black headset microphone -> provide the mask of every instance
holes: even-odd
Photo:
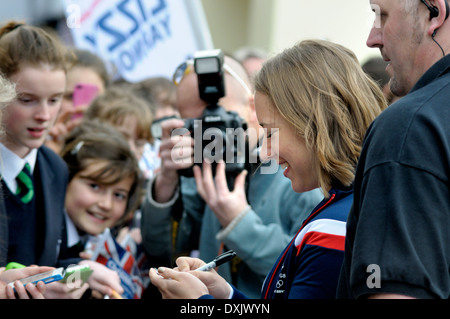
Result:
[[[430,5],[424,0],[421,0],[422,3],[427,7],[430,12],[430,20],[438,16],[439,14],[439,10],[436,6]],[[435,29],[432,35],[432,40],[438,45],[441,50],[443,54],[444,57],[445,55],[445,53],[442,47],[435,39],[436,34],[438,30],[438,29],[439,28]],[[445,15],[445,21],[449,16],[450,12],[449,5],[446,0],[444,0],[446,9],[445,7],[446,12]]]

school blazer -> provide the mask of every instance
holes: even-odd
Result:
[[[0,267],[6,267],[8,248],[8,226],[7,219],[6,210],[3,199],[3,190],[0,189]]]
[[[37,167],[40,173],[41,179],[40,181],[41,185],[45,210],[45,231],[44,248],[42,253],[38,260],[38,265],[45,266],[56,266],[57,264],[64,226],[64,207],[65,197],[68,180],[68,169],[61,157],[45,146],[38,149],[37,160]],[[4,267],[7,261],[8,239],[8,227],[7,216],[2,192],[0,199],[0,267]]]

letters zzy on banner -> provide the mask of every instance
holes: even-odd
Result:
[[[145,53],[153,49],[158,42],[162,42],[167,38],[171,36],[170,17],[166,0],[158,0],[152,8],[147,8],[144,6],[145,0],[126,0],[118,3],[116,7],[105,12],[97,21],[95,31],[84,35],[84,39],[91,43],[94,47],[98,47],[98,41],[100,33],[104,33],[109,41],[106,48],[109,53],[114,53],[117,58],[117,64],[120,69],[132,70],[144,57]],[[115,21],[118,17],[120,14],[120,18],[129,23],[130,28],[123,28],[123,25],[116,25],[111,21]],[[131,37],[134,40],[130,41]]]

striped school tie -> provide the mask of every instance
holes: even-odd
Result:
[[[18,187],[16,193],[24,204],[28,204],[33,198],[34,194],[34,190],[33,181],[31,177],[31,170],[30,166],[27,162],[23,169],[18,175],[16,178],[17,184],[18,182]]]

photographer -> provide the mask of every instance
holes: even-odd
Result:
[[[263,174],[264,163],[261,167],[252,167],[250,172],[244,171],[237,175],[232,192],[226,185],[225,165],[217,165],[216,184],[206,187],[205,183],[198,187],[194,177],[179,176],[179,170],[191,167],[194,153],[194,140],[188,135],[170,137],[173,130],[185,126],[185,121],[173,119],[162,123],[162,137],[160,150],[161,162],[161,171],[149,184],[146,198],[143,207],[142,228],[143,244],[150,257],[165,258],[172,261],[179,255],[185,256],[198,249],[201,259],[210,260],[226,249],[233,249],[239,258],[235,258],[233,262],[220,267],[218,272],[252,298],[259,298],[260,289],[266,275],[281,252],[309,212],[319,203],[323,196],[318,189],[306,193],[298,194],[293,191],[289,180],[284,177],[281,168],[270,174]],[[248,88],[249,80],[244,68],[235,60],[225,56],[226,71],[224,76],[225,80],[226,94],[218,103],[228,111],[236,111],[248,124],[248,142],[250,152],[256,152],[259,139],[259,125],[256,118],[252,95]],[[184,64],[178,71],[177,105],[183,119],[201,118],[209,103],[199,98],[198,77],[192,65]],[[206,164],[204,172],[209,172],[210,166]],[[199,172],[196,168],[198,182]]]

